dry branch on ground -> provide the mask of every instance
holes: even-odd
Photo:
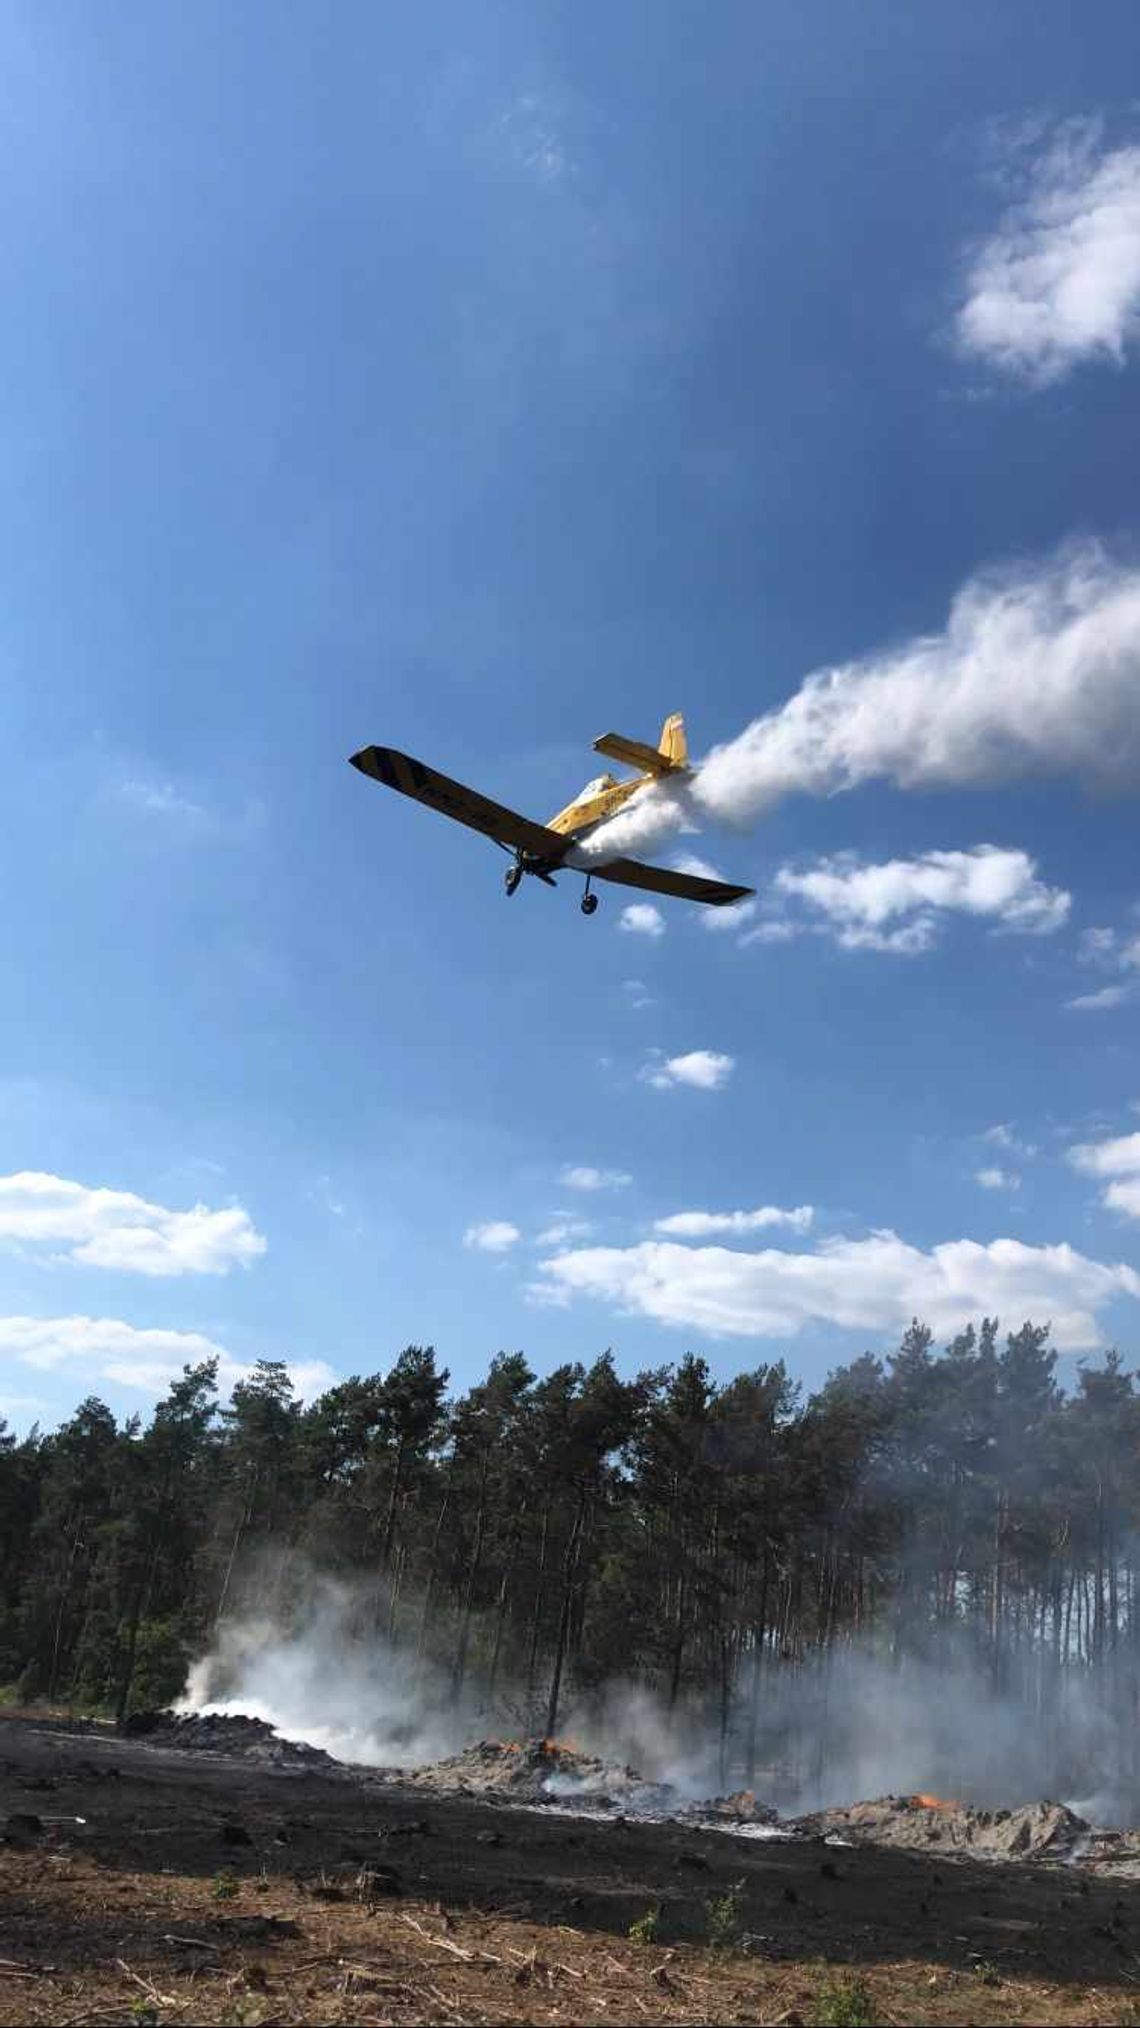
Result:
[[[734,2022],[810,2028],[826,1994],[857,1983],[850,1967],[814,1959],[774,1964],[751,1952],[715,1952],[692,1945],[659,1950],[573,1929],[454,1909],[444,1914],[429,1903],[366,1910],[356,1903],[322,1904],[283,1881],[248,1881],[220,1915],[210,1882],[182,1875],[122,1874],[80,1855],[43,1861],[30,1855],[0,1855],[0,1885],[7,1931],[44,1939],[45,1953],[0,1960],[0,2023],[86,2028],[151,2019],[165,2023],[240,2024],[240,2028],[273,2028],[273,2024],[454,2024],[454,2028],[485,2028],[485,2024],[644,2020],[646,2024]],[[1140,2019],[1126,1992],[1027,1979],[983,1961],[957,1969],[906,1959],[859,1965],[858,1978],[870,1996],[874,2020],[883,2022],[1113,2024]]]

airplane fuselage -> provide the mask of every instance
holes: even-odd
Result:
[[[621,781],[607,773],[596,778],[586,785],[573,800],[547,822],[546,828],[566,837],[569,843],[581,838],[617,813],[634,794],[654,778],[644,774]]]
[[[617,852],[572,866],[569,859],[573,847],[620,811],[642,788],[668,777],[684,779],[690,772],[682,715],[675,713],[665,720],[657,746],[610,731],[594,742],[595,750],[637,771],[624,781],[607,774],[595,778],[545,825],[538,824],[394,748],[370,746],[351,756],[353,765],[382,784],[426,805],[492,840],[511,854],[514,862],[505,873],[506,893],[513,895],[527,874],[555,886],[554,873],[564,866],[585,876],[582,912],[592,915],[599,904],[591,882],[598,880],[721,907],[747,898],[753,890],[680,869],[646,866]]]
[[[566,839],[565,848],[561,853],[542,855],[523,850],[516,854],[516,863],[521,872],[550,882],[552,875],[564,866],[570,850],[620,811],[638,791],[660,778],[658,773],[645,771],[622,781],[607,772],[587,783],[574,799],[547,822],[544,828]],[[688,773],[686,766],[676,766],[670,771],[675,774]]]

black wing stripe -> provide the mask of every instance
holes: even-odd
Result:
[[[365,774],[488,837],[555,863],[564,856],[568,841],[540,825],[500,805],[397,750],[371,746],[351,756],[352,764]]]

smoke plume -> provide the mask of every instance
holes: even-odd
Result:
[[[379,1631],[362,1631],[362,1619],[374,1606],[331,1578],[310,1576],[287,1618],[247,1615],[222,1624],[213,1648],[192,1667],[179,1711],[244,1714],[272,1725],[284,1737],[320,1747],[337,1759],[366,1766],[413,1767],[441,1758],[479,1734],[480,1714],[473,1699],[455,1699],[446,1676],[424,1659],[386,1640]]]
[[[925,1790],[984,1807],[1015,1807],[1047,1797],[1064,1800],[1100,1824],[1136,1824],[1140,1802],[1140,1738],[1133,1723],[1138,1684],[1131,1658],[1123,1654],[1094,1683],[1084,1668],[1060,1668],[1043,1649],[1012,1658],[1007,1683],[996,1688],[991,1665],[954,1629],[920,1649],[898,1648],[888,1635],[786,1658],[767,1652],[755,1677],[747,1667],[722,1737],[716,1694],[692,1694],[671,1708],[644,1685],[616,1678],[591,1690],[569,1690],[561,1730],[580,1748],[615,1767],[633,1766],[651,1783],[669,1783],[678,1806],[751,1783],[759,1797],[789,1816],[871,1797]],[[524,1697],[508,1687],[491,1706],[475,1692],[457,1700],[448,1673],[362,1626],[362,1596],[311,1571],[286,1620],[239,1618],[223,1627],[216,1647],[193,1668],[179,1711],[244,1713],[352,1764],[397,1769],[424,1767],[488,1736],[517,1736],[525,1730]],[[572,1803],[581,1785],[557,1777],[550,1793]],[[636,1790],[621,1795],[622,1809],[637,1810]],[[662,1798],[650,1794],[646,1807],[659,1813]]]
[[[1089,782],[1122,787],[1140,780],[1140,568],[1114,562],[1100,544],[1070,546],[1037,566],[979,574],[959,590],[942,632],[912,639],[892,650],[810,675],[786,704],[752,721],[737,737],[711,751],[684,786],[652,786],[582,845],[593,860],[633,851],[646,852],[675,832],[713,822],[743,825],[789,794],[829,795],[880,779],[900,788],[983,788],[1018,779],[1070,774]]]

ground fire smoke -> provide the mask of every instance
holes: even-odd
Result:
[[[999,1694],[984,1670],[950,1648],[936,1659],[892,1659],[850,1646],[793,1663],[773,1661],[761,1678],[752,1769],[747,1766],[753,1717],[744,1697],[730,1713],[724,1741],[707,1702],[681,1703],[671,1712],[641,1685],[617,1682],[566,1698],[564,1732],[589,1768],[577,1776],[570,1760],[551,1757],[536,1787],[552,1801],[596,1800],[603,1792],[627,1811],[639,1808],[638,1776],[642,1807],[667,1812],[750,1784],[758,1801],[788,1815],[849,1805],[861,1798],[927,1792],[982,1808],[1016,1809],[1048,1797],[1064,1800],[1097,1823],[1134,1825],[1140,1818],[1140,1754],[1131,1720],[1136,1694],[1124,1668],[1093,1688],[1080,1671]],[[349,1591],[320,1582],[288,1626],[250,1619],[230,1623],[191,1673],[180,1712],[245,1714],[347,1762],[365,1766],[440,1773],[440,1786],[464,1786],[480,1774],[451,1764],[477,1742],[510,1740],[527,1729],[522,1700],[509,1690],[492,1707],[473,1694],[457,1703],[446,1675],[373,1634],[362,1634]],[[483,1758],[497,1780],[515,1774],[492,1752]]]
[[[686,785],[650,787],[581,847],[589,858],[647,851],[679,830],[749,822],[778,800],[793,793],[829,795],[881,778],[901,788],[984,787],[1017,779],[1071,774],[1094,783],[1122,786],[1140,778],[1140,721],[1134,707],[1140,679],[1140,569],[1114,562],[1102,547],[1092,543],[1067,548],[1038,566],[979,574],[958,591],[943,631],[905,642],[895,649],[810,675],[790,699],[705,756]]]
[[[387,1642],[379,1633],[361,1633],[357,1603],[351,1591],[329,1580],[314,1586],[285,1628],[280,1621],[251,1617],[232,1620],[221,1626],[215,1646],[192,1668],[179,1710],[243,1713],[271,1724],[284,1738],[306,1741],[345,1761],[366,1765],[415,1766],[448,1754],[478,1731],[479,1717],[471,1699],[457,1702],[446,1679],[427,1663]]]

